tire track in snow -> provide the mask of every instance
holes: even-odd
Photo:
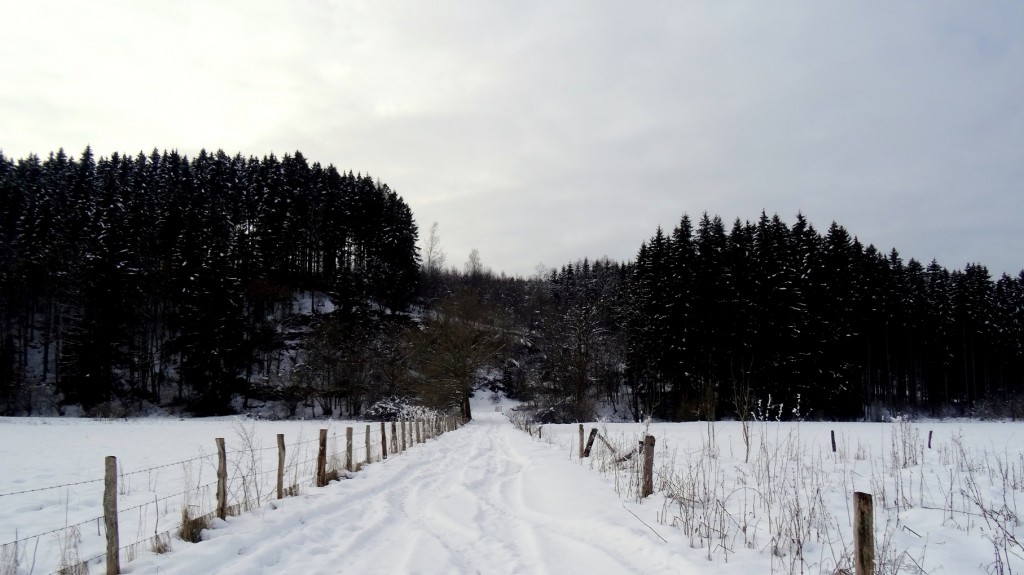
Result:
[[[232,574],[286,573],[476,573],[497,574],[584,572],[607,573],[687,573],[693,566],[664,546],[656,544],[645,527],[621,509],[618,498],[598,476],[555,455],[550,445],[535,443],[513,427],[501,414],[485,413],[469,425],[356,474],[354,478],[267,506],[259,516],[241,516],[205,533],[209,540],[195,546],[176,542],[174,552],[165,556],[145,556],[131,565],[131,573],[181,573],[212,572]]]
[[[523,555],[536,555],[523,548],[522,538],[510,532],[504,517],[493,513],[493,506],[479,494],[490,491],[489,487],[504,479],[508,472],[507,468],[497,465],[502,458],[500,448],[495,443],[493,429],[473,425],[460,431],[458,444],[454,443],[443,466],[457,470],[456,477],[443,467],[412,491],[407,501],[408,507],[417,511],[407,514],[412,522],[420,526],[438,543],[465,561],[471,572],[502,573],[526,572]],[[411,549],[409,565],[416,563],[415,553]]]

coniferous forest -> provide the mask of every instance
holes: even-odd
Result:
[[[584,421],[611,410],[630,420],[651,416],[668,420],[745,418],[774,404],[772,418],[878,419],[898,414],[943,416],[1024,417],[1024,273],[993,279],[985,267],[976,263],[951,272],[933,261],[927,265],[864,245],[836,222],[822,235],[800,214],[793,225],[763,213],[756,222],[736,220],[729,229],[720,218],[704,214],[695,226],[686,214],[670,233],[658,228],[630,263],[582,260],[553,271],[548,277],[525,280],[491,276],[480,282],[482,298],[509,317],[519,336],[510,346],[500,379],[507,392],[536,402],[538,419],[551,422]]]
[[[745,418],[774,404],[779,418],[875,419],[898,413],[1016,417],[1024,415],[1024,275],[994,277],[979,263],[954,271],[867,246],[836,222],[821,234],[799,213],[791,226],[776,215],[725,225],[721,218],[705,214],[695,223],[685,214],[671,232],[657,228],[631,261],[581,260],[530,278],[496,275],[484,266],[475,250],[463,267],[447,266],[435,225],[421,254],[416,223],[407,204],[385,184],[308,161],[300,154],[255,158],[203,152],[191,159],[171,151],[96,159],[88,148],[75,160],[62,152],[0,163],[0,413],[64,412],[71,405],[100,416],[126,412],[125,406],[166,405],[199,415],[282,402],[293,416],[303,406],[322,414],[390,416],[384,404],[409,403],[469,413],[468,395],[485,387],[525,401],[541,421],[582,421],[611,413],[626,419]]]
[[[340,173],[332,166],[310,165],[301,154],[259,158],[202,152],[190,159],[173,151],[96,159],[88,147],[77,160],[60,151],[42,160],[34,155],[16,162],[0,156],[0,405],[8,412],[29,413],[52,397],[57,406],[80,405],[88,409],[118,401],[176,402],[197,413],[224,413],[234,395],[248,396],[264,390],[274,370],[274,351],[286,345],[274,327],[289,315],[297,291],[313,290],[329,294],[339,317],[368,316],[368,302],[403,310],[414,296],[418,271],[417,231],[410,209],[396,193],[367,176]]]

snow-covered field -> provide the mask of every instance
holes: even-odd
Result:
[[[332,454],[342,451],[347,424],[361,434],[365,423],[149,419],[115,422],[80,419],[0,419],[0,543],[21,542],[4,547],[0,573],[51,573],[59,568],[62,553],[84,559],[102,556],[103,457],[117,455],[121,468],[119,507],[121,544],[142,543],[121,552],[124,573],[721,573],[831,573],[850,566],[852,492],[874,493],[876,544],[881,573],[996,573],[1024,567],[1021,550],[1014,538],[1024,479],[1024,425],[1016,423],[753,423],[747,462],[740,422],[673,424],[596,424],[604,436],[624,454],[647,432],[656,437],[656,494],[638,502],[634,458],[620,464],[600,441],[590,459],[577,459],[578,425],[544,426],[540,441],[514,428],[503,415],[481,400],[473,423],[320,489],[310,486],[318,429],[328,427]],[[172,537],[168,553],[154,554],[150,537],[177,526],[187,496],[199,512],[212,510],[214,436],[227,439],[234,501],[262,499],[264,504],[252,511],[214,523],[197,545]],[[289,454],[289,482],[300,484],[299,496],[271,501],[277,463],[276,434],[284,432]],[[364,458],[362,436],[356,436],[356,460]],[[92,573],[103,573],[102,558],[89,564]],[[835,430],[838,451],[832,452],[829,432]],[[77,525],[78,544],[64,527]]]
[[[1016,536],[1024,503],[1024,423],[969,422],[917,422],[897,420],[890,423],[750,422],[750,454],[746,450],[741,422],[665,424],[596,424],[619,454],[629,453],[647,433],[656,438],[654,482],[657,493],[643,504],[659,512],[648,516],[671,545],[687,545],[694,554],[722,567],[724,572],[741,573],[743,568],[725,569],[725,563],[759,561],[758,573],[852,573],[852,497],[855,490],[873,494],[877,573],[1009,573],[1024,568],[1024,551]],[[637,494],[638,457],[616,465],[614,453],[597,441],[598,453],[586,465],[609,478],[618,493],[631,500]],[[578,425],[543,426],[541,436],[568,454],[578,447]],[[837,450],[831,450],[834,432]]]
[[[278,462],[277,434],[284,434],[286,449],[286,485],[298,484],[300,492],[308,491],[313,481],[320,429],[328,429],[329,451],[336,455],[344,450],[346,425],[355,427],[354,460],[365,460],[365,422],[332,421],[256,421],[243,418],[98,420],[73,418],[0,418],[0,574],[7,575],[11,571],[3,569],[17,560],[20,573],[51,573],[57,571],[64,554],[66,563],[103,556],[105,548],[102,505],[105,456],[118,457],[118,501],[120,546],[142,542],[122,551],[122,557],[147,553],[152,536],[175,530],[181,522],[182,506],[189,505],[192,517],[213,511],[216,499],[217,437],[225,438],[229,475],[229,500],[232,504],[273,498]],[[373,426],[371,451],[379,458],[379,427]],[[72,546],[73,533],[75,527],[81,542]]]

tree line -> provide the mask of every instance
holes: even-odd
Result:
[[[0,412],[25,413],[76,405],[101,415],[113,404],[170,404],[198,414],[228,412],[235,406],[284,404],[293,416],[301,406],[319,414],[393,416],[403,405],[418,404],[471,416],[469,397],[474,389],[495,389],[528,402],[543,421],[585,421],[608,409],[625,418],[704,419],[746,416],[770,400],[777,416],[856,419],[910,411],[939,415],[1020,415],[1024,407],[1024,274],[994,278],[980,263],[952,271],[863,245],[837,222],[821,234],[799,213],[791,226],[776,215],[725,225],[720,217],[705,214],[695,223],[685,213],[671,232],[658,228],[632,261],[580,260],[529,278],[495,275],[473,249],[463,267],[447,267],[435,224],[420,256],[417,227],[407,204],[387,186],[368,177],[309,162],[300,154],[255,158],[203,152],[191,159],[172,151],[95,159],[88,147],[76,160],[62,152],[0,163]]]
[[[115,399],[180,403],[199,413],[224,413],[233,398],[284,386],[272,381],[281,370],[282,349],[295,343],[283,340],[280,324],[289,317],[299,292],[328,293],[337,314],[357,323],[391,310],[403,310],[414,300],[418,273],[417,229],[410,209],[398,194],[370,177],[308,162],[300,152],[260,158],[202,151],[192,159],[173,151],[96,158],[88,147],[77,160],[59,151],[42,160],[36,154],[16,160],[0,157],[0,411],[29,414],[43,402],[92,408]],[[297,326],[292,332],[311,331],[311,326]]]
[[[822,235],[800,214],[793,225],[763,213],[756,222],[736,220],[728,230],[721,218],[704,214],[695,225],[686,214],[670,233],[658,228],[630,262],[581,260],[527,280],[489,275],[480,282],[482,297],[515,328],[495,385],[536,405],[536,417],[546,421],[591,420],[602,406],[630,418],[656,417],[671,420],[747,417],[771,400],[777,417],[872,419],[898,414],[1024,416],[1024,274],[994,278],[982,264],[971,264],[953,272],[932,261],[928,265],[865,245],[836,222]]]
[[[912,258],[905,262],[895,249],[884,254],[871,245],[865,246],[836,222],[822,235],[800,214],[792,226],[763,213],[756,223],[735,221],[728,233],[721,219],[704,215],[694,229],[686,214],[669,235],[660,229],[641,246],[630,276],[631,302],[625,327],[627,340],[624,384],[634,390],[640,411],[674,417],[735,415],[769,393],[775,402],[817,417],[876,418],[884,413],[979,414],[981,410],[1019,416],[1024,378],[1024,274],[993,279],[985,266],[975,263],[951,272],[933,260],[926,266]]]

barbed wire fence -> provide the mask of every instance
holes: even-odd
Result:
[[[106,573],[119,573],[121,561],[130,562],[144,552],[164,553],[171,550],[174,540],[200,542],[202,531],[218,519],[258,510],[272,501],[301,494],[304,489],[325,486],[330,482],[351,476],[370,464],[383,461],[462,425],[457,416],[441,415],[433,417],[347,426],[341,436],[331,428],[320,428],[319,437],[286,443],[283,434],[277,434],[277,444],[265,448],[256,438],[254,427],[237,426],[235,448],[226,450],[224,438],[216,438],[217,450],[191,458],[129,471],[113,457],[108,457],[106,477],[0,493],[0,500],[29,497],[24,507],[43,505],[30,500],[43,495],[50,504],[64,500],[65,524],[41,532],[21,535],[16,528],[14,539],[0,544],[0,575],[16,575],[40,572],[55,575],[79,575],[89,573],[91,568],[105,565]]]

